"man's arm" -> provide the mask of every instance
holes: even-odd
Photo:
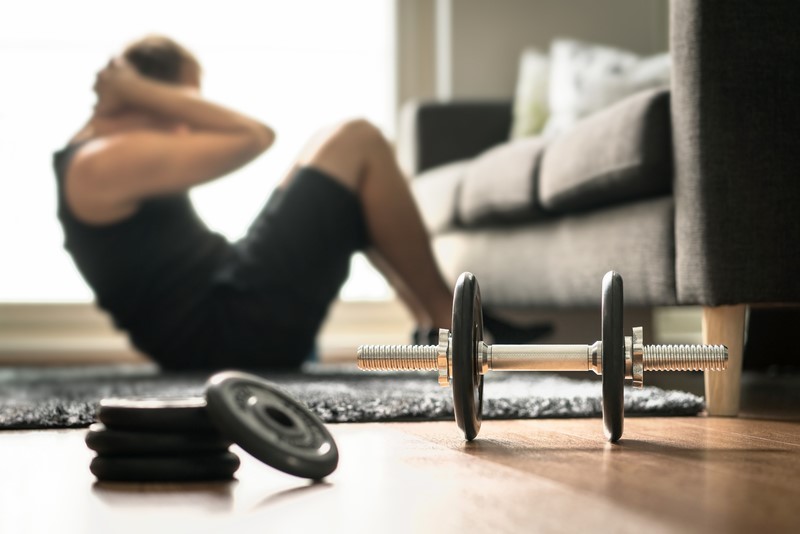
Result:
[[[146,79],[124,63],[108,66],[98,76],[96,88],[101,101],[113,100],[115,105],[137,108],[188,127],[175,132],[145,129],[123,132],[91,141],[77,154],[70,170],[71,187],[96,196],[104,202],[132,203],[147,197],[186,190],[195,185],[218,178],[246,164],[267,149],[274,141],[274,133],[269,127],[256,120],[204,99],[194,90]]]

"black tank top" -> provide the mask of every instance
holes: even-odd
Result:
[[[146,199],[134,214],[121,221],[105,225],[84,224],[72,214],[65,200],[64,179],[69,163],[80,144],[73,144],[54,154],[54,165],[58,186],[58,217],[64,230],[64,247],[71,255],[78,269],[94,292],[99,306],[110,313],[118,327],[128,331],[134,345],[144,352],[153,355],[180,348],[204,323],[210,308],[207,304],[213,290],[218,272],[232,255],[232,248],[225,238],[209,230],[195,212],[187,193]]]

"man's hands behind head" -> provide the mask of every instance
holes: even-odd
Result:
[[[124,86],[140,76],[132,66],[121,57],[113,57],[104,68],[97,73],[93,89],[97,96],[97,101],[94,112],[98,115],[113,115],[126,107],[126,101],[124,95]]]

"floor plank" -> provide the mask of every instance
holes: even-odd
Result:
[[[800,453],[795,446],[759,439],[747,440],[736,434],[721,432],[712,433],[701,425],[680,425],[685,419],[628,419],[624,438],[618,446],[604,443],[599,429],[582,421],[536,421],[500,423],[485,422],[481,440],[471,444],[458,443],[441,431],[409,426],[409,431],[439,444],[463,450],[468,454],[512,467],[516,470],[566,485],[578,492],[587,492],[639,512],[663,525],[682,531],[719,529],[726,532],[779,531],[800,525],[796,502],[800,502]],[[800,425],[789,424],[795,439],[800,432]],[[723,419],[705,419],[707,426],[713,426]]]
[[[618,446],[604,442],[599,419],[511,421],[486,421],[477,441],[465,443],[451,422],[329,425],[341,450],[340,468],[323,483],[314,485],[273,470],[240,451],[243,463],[235,482],[222,484],[150,485],[96,483],[87,468],[92,454],[83,443],[83,430],[0,432],[0,532],[224,532],[262,530],[278,532],[564,532],[587,531],[639,532],[797,532],[800,528],[800,422],[701,418],[628,418],[624,438]]]

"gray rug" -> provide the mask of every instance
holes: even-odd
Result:
[[[150,368],[92,368],[43,370],[39,369],[0,369],[0,429],[27,429],[84,427],[94,422],[97,403],[104,397],[128,396],[169,398],[202,395],[206,374],[160,374]],[[438,386],[434,373],[365,373],[353,368],[327,368],[311,367],[295,373],[261,373],[267,378],[307,405],[326,422],[424,421],[453,419],[451,389]],[[496,373],[487,375],[484,393],[484,419],[596,417],[601,415],[601,386],[598,381],[569,379],[541,373]],[[703,398],[681,391],[665,391],[652,386],[641,390],[625,389],[625,415],[654,416],[694,415],[703,409]]]

